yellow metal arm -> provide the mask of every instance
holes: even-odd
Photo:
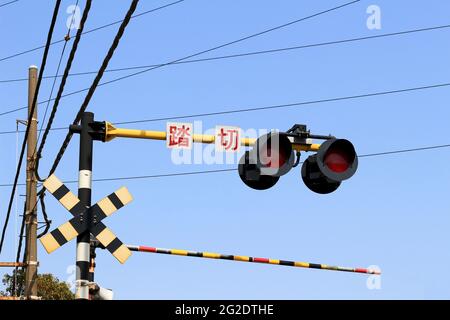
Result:
[[[166,140],[167,136],[165,131],[158,131],[144,130],[132,129],[118,128],[114,127],[110,122],[106,122],[105,129],[105,141],[108,142],[117,137],[126,138],[148,139],[153,140]],[[193,134],[193,142],[210,144],[215,143],[215,135],[209,135]],[[297,151],[318,151],[320,144],[293,144],[293,149]],[[243,138],[241,144],[243,146],[253,146],[256,140],[255,138]]]

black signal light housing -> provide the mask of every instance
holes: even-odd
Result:
[[[353,144],[349,141],[345,139],[331,139],[324,142],[320,147],[317,153],[307,158],[302,167],[302,179],[307,187],[314,192],[321,194],[327,194],[333,192],[340,186],[341,182],[350,178],[355,174],[358,166],[358,158]]]

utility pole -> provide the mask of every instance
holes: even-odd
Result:
[[[94,114],[89,112],[84,112],[81,120],[80,141],[79,168],[79,174],[78,197],[82,204],[88,209],[91,205],[92,169],[93,145],[92,129],[91,126],[94,121]],[[76,287],[76,299],[89,300],[89,286],[90,278],[94,276],[89,274],[91,260],[90,259],[90,231],[86,231],[77,236],[76,270],[77,268]],[[90,223],[91,219],[89,209],[84,216],[85,223]]]
[[[33,101],[37,84],[37,74],[38,68],[35,66],[29,66],[28,94],[28,119],[31,119],[31,123],[27,124],[30,127],[27,142],[27,156],[26,179],[26,210],[25,214],[26,232],[26,263],[25,296],[29,299],[37,299],[37,269],[38,265],[37,254],[37,213],[36,209],[37,197],[37,180],[35,174],[35,167],[37,140],[37,105],[34,106],[34,111],[32,117],[30,114],[33,107]]]

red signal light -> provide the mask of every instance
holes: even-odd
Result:
[[[324,164],[332,171],[337,173],[341,173],[346,171],[349,167],[352,161],[348,153],[344,152],[344,150],[339,149],[335,147],[331,147],[326,153],[324,157]]]
[[[257,139],[255,146],[250,153],[250,160],[253,160],[256,165],[259,169],[262,175],[273,176],[279,177],[288,173],[294,164],[295,156],[292,148],[292,144],[287,135],[283,133],[278,133],[272,132]]]
[[[274,186],[280,178],[276,176],[262,175],[260,169],[254,164],[250,163],[250,152],[246,151],[239,161],[238,170],[239,175],[242,181],[249,187],[256,190],[265,190],[270,188]]]
[[[314,192],[321,194],[327,194],[336,190],[340,185],[342,181],[348,179],[353,176],[357,169],[358,165],[358,159],[354,147],[350,141],[343,139],[330,139],[323,143],[318,151],[315,155],[309,157],[304,163],[302,169],[302,179],[307,187]]]
[[[259,162],[264,166],[268,168],[273,168],[275,169],[283,167],[287,162],[291,156],[292,151],[292,147],[290,146],[290,142],[287,143],[288,147],[280,147],[279,144],[272,142],[276,139],[273,135],[271,138],[266,140],[259,148],[258,156],[259,158]]]
[[[286,134],[273,132],[262,136],[258,138],[253,149],[245,153],[240,160],[238,168],[241,180],[249,187],[258,190],[265,190],[270,188],[278,182],[280,176],[285,175],[291,169],[294,164],[295,158],[291,142]]]
[[[342,181],[346,180],[353,176],[358,166],[358,158],[354,146],[350,141],[343,139],[337,139],[331,136],[311,135],[304,125],[296,125],[285,133],[272,132],[257,139],[252,150],[245,153],[240,160],[238,168],[240,178],[248,187],[258,190],[265,190],[274,186],[278,181],[280,177],[286,174],[300,163],[300,152],[294,153],[293,144],[311,144],[308,140],[316,139],[325,140],[314,155],[310,156],[304,161],[301,172],[302,179],[307,187],[314,192],[321,194],[327,194],[333,192],[339,188]]]

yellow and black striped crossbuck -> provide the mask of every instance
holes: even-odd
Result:
[[[104,225],[101,221],[132,201],[132,197],[128,190],[124,187],[117,190],[90,207],[85,207],[81,202],[55,175],[51,175],[44,183],[44,187],[71,213],[74,217],[51,232],[42,237],[40,241],[48,253],[51,253],[83,232],[88,231],[94,235],[97,239],[119,262],[124,263],[132,253],[114,234],[111,230]],[[86,216],[90,217],[89,222]]]

